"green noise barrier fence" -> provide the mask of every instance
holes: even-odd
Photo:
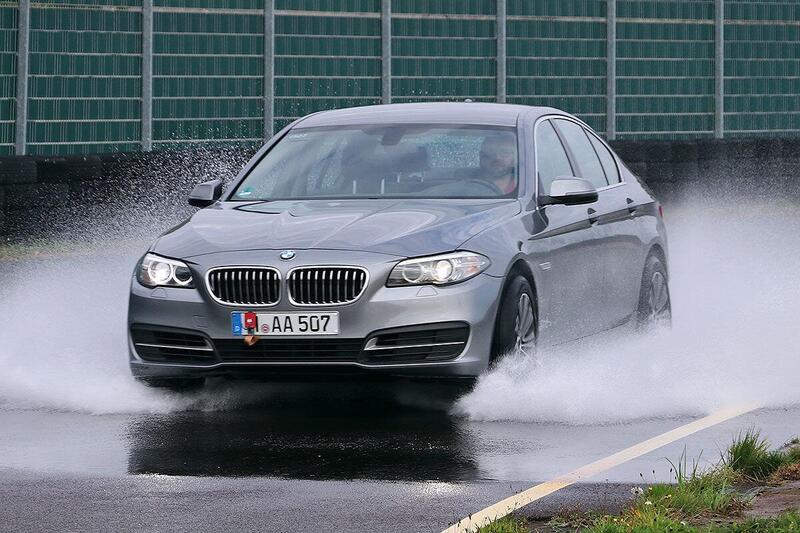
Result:
[[[61,0],[0,0],[0,155],[67,155],[205,146],[254,147],[296,117],[320,110],[377,103],[468,100],[554,106],[576,114],[610,139],[688,139],[734,137],[793,137],[800,133],[800,2],[794,0]]]

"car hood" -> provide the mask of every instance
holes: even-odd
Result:
[[[183,258],[212,253],[256,249],[307,249],[358,250],[405,257],[430,254],[454,250],[467,240],[495,224],[520,212],[518,200],[398,200],[378,199],[337,201],[323,200],[283,201],[247,203],[225,202],[199,211],[186,221],[165,233],[154,245],[153,252],[170,257]]]

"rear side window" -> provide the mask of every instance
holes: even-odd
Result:
[[[573,176],[574,174],[565,150],[550,121],[543,121],[536,127],[536,152],[539,183],[542,194],[549,195],[551,182],[558,177]]]
[[[599,157],[607,179],[609,184],[613,185],[621,181],[617,165],[613,156],[607,147],[596,137],[587,131],[587,134],[596,152]]]
[[[583,127],[574,122],[563,120],[556,120],[557,125],[571,151],[576,163],[578,167],[576,176],[591,182],[597,189],[608,186],[603,168],[597,154],[585,132]]]

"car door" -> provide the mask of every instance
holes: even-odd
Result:
[[[613,156],[605,145],[593,133],[579,123],[564,118],[554,122],[565,143],[568,152],[577,168],[578,176],[592,182],[598,190],[598,202],[591,220],[597,235],[597,246],[585,260],[590,261],[595,265],[598,283],[603,288],[596,293],[601,298],[592,303],[600,329],[610,329],[627,321],[636,307],[632,300],[631,268],[638,264],[637,258],[641,245],[638,239],[635,222],[631,216],[634,208],[626,201],[624,185],[620,180],[620,174]]]
[[[590,129],[587,133],[598,155],[610,185],[606,193],[612,210],[605,223],[611,224],[614,231],[614,237],[609,243],[617,260],[613,281],[615,287],[611,304],[616,313],[615,323],[627,321],[636,311],[641,287],[643,263],[642,262],[647,244],[642,238],[643,230],[643,218],[638,216],[644,208],[642,195],[632,190],[631,185],[623,181],[619,162],[609,147]]]
[[[532,265],[537,271],[537,292],[539,307],[540,341],[547,344],[561,342],[585,336],[597,331],[600,326],[592,311],[597,307],[592,302],[600,298],[597,272],[593,262],[587,260],[596,244],[598,233],[589,220],[590,210],[597,208],[595,204],[578,205],[549,205],[537,208],[528,249]],[[550,120],[543,120],[536,123],[534,136],[535,148],[534,165],[540,195],[548,195],[551,182],[558,177],[574,176],[576,172],[560,138]]]

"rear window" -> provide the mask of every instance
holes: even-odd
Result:
[[[606,146],[602,142],[589,132],[587,132],[587,136],[588,136],[599,157],[608,181],[611,185],[618,183],[621,181],[618,168],[615,161],[614,157]]]

